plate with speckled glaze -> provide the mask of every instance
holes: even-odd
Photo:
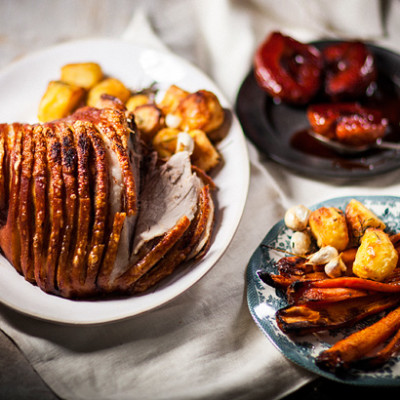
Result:
[[[276,262],[284,255],[272,249],[289,249],[290,239],[292,231],[286,227],[283,220],[275,224],[254,252],[248,264],[246,273],[247,283],[247,299],[250,312],[256,324],[284,356],[296,364],[316,374],[335,381],[363,386],[400,386],[400,355],[392,358],[381,368],[368,372],[352,368],[345,374],[338,375],[321,369],[315,364],[315,360],[318,355],[339,340],[353,332],[369,325],[379,317],[375,316],[360,322],[353,326],[329,332],[321,332],[298,337],[284,334],[278,327],[275,318],[276,312],[288,304],[282,292],[264,283],[258,275],[259,271],[277,273]],[[400,231],[400,197],[388,196],[355,196],[335,198],[320,203],[308,208],[314,210],[323,206],[328,207],[332,206],[344,210],[349,201],[354,198],[361,202],[385,222],[387,226],[386,231],[392,233]]]

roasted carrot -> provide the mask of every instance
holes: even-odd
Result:
[[[294,282],[291,286],[290,290],[294,292],[304,290],[305,287],[310,288],[348,288],[357,289],[380,292],[391,293],[400,293],[400,281],[389,282],[387,283],[374,281],[367,279],[355,277],[342,277],[338,278],[332,278],[309,282],[303,281]]]
[[[290,304],[294,304],[317,303],[325,304],[331,302],[335,302],[342,301],[358,297],[368,296],[370,292],[364,290],[348,288],[315,288],[311,287],[301,291],[292,292],[288,293],[288,300]]]
[[[258,273],[259,276],[262,281],[270,286],[281,289],[285,289],[290,286],[293,282],[298,281],[319,280],[328,278],[324,272],[313,272],[302,275],[288,275],[272,274],[268,272],[260,270]]]
[[[356,298],[338,302],[323,304],[303,304],[288,306],[277,311],[276,316],[276,320],[279,327],[284,333],[294,333],[299,335],[308,333],[335,329],[351,325],[371,315],[377,314],[382,311],[395,306],[400,302],[400,294],[395,294],[377,293],[377,294]]]
[[[317,357],[316,362],[319,367],[335,372],[345,369],[374,349],[378,345],[388,339],[394,332],[400,328],[400,306],[377,322],[363,329],[352,334],[346,338],[338,342],[329,349],[324,351]]]
[[[367,369],[376,368],[382,365],[386,362],[400,350],[400,330],[399,329],[395,335],[392,338],[382,349],[372,356],[366,357],[357,362],[356,365],[358,368]]]
[[[298,280],[298,276],[285,276],[278,274],[272,274],[268,272],[260,270],[258,274],[261,280],[268,285],[275,288],[280,289],[285,289],[290,285],[296,280]]]

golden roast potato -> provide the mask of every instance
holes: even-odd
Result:
[[[172,156],[175,152],[177,144],[177,138],[180,131],[175,128],[163,128],[155,135],[152,141],[152,145],[158,154],[161,158],[168,158]]]
[[[87,105],[93,107],[97,107],[98,102],[102,94],[107,94],[116,97],[124,103],[128,100],[131,94],[130,90],[120,81],[114,78],[106,78],[90,89],[88,94]]]
[[[310,213],[309,224],[312,234],[315,238],[319,247],[330,246],[334,247],[339,251],[345,250],[349,243],[349,237],[347,225],[345,217],[342,211],[334,207],[322,207]]]
[[[50,81],[44,94],[39,104],[38,115],[38,120],[41,122],[48,122],[65,117],[72,113],[82,101],[85,95],[85,90],[81,87],[58,81]]]
[[[95,85],[103,79],[103,72],[99,64],[92,62],[88,62],[84,63],[75,63],[67,64],[61,67],[61,81],[74,85],[82,87],[87,90],[91,89]]]
[[[169,114],[174,112],[177,108],[182,100],[190,94],[186,91],[175,85],[171,85],[167,90],[164,95],[163,99],[161,101],[158,105],[162,110],[164,114]]]
[[[367,228],[371,227],[380,229],[384,230],[386,227],[385,223],[375,215],[375,214],[359,201],[353,198],[348,204],[346,208],[345,213],[346,219],[348,224],[349,232],[356,241],[360,240]]]
[[[359,277],[378,281],[382,281],[390,275],[396,267],[398,259],[398,254],[393,245],[388,235],[383,230],[374,228],[368,228],[363,236],[361,240],[361,244],[358,248],[353,266],[353,273]]]
[[[218,165],[221,160],[220,155],[209,139],[204,131],[200,130],[194,130],[189,132],[189,135],[193,138],[194,142],[194,149],[191,158],[192,163],[201,169],[207,172],[213,168]]]
[[[148,95],[144,94],[136,94],[132,96],[127,100],[126,105],[127,110],[132,112],[139,106],[145,105],[151,103],[151,101]]]
[[[144,104],[136,107],[133,113],[136,125],[142,134],[143,138],[147,143],[151,143],[154,136],[164,125],[164,117],[160,109],[156,105],[152,104]]]
[[[190,94],[181,101],[174,114],[181,118],[180,127],[183,130],[190,131],[198,129],[202,130],[207,133],[220,127],[224,120],[224,111],[215,94],[206,90],[200,90]]]

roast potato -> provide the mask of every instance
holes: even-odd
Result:
[[[127,110],[132,112],[139,106],[145,105],[151,103],[150,97],[148,95],[144,94],[136,94],[132,96],[127,100],[126,105]]]
[[[204,131],[199,130],[195,130],[187,133],[193,138],[194,146],[191,156],[191,160],[192,164],[207,172],[218,164],[221,159],[217,150],[210,141]],[[177,143],[180,130],[175,128],[169,128],[167,127],[160,130],[154,137],[152,143],[154,148],[162,158],[170,158],[177,150]]]
[[[106,78],[100,82],[90,89],[87,100],[87,105],[92,107],[96,107],[100,98],[102,94],[107,94],[115,97],[119,99],[124,103],[128,100],[131,94],[130,90],[120,81],[114,78]]]
[[[377,281],[382,281],[391,274],[396,267],[398,259],[398,254],[393,245],[389,237],[382,229],[372,228],[368,228],[362,238],[361,243],[357,251],[353,266],[353,273],[361,278],[370,279]]]
[[[198,129],[202,130],[207,133],[220,127],[224,120],[224,111],[220,104],[218,99],[214,93],[204,90],[200,90],[190,94],[182,100],[180,102],[177,108],[173,113],[181,118],[180,127],[183,130],[190,131]]]
[[[353,198],[348,204],[345,211],[346,219],[348,224],[349,232],[352,236],[354,240],[359,241],[367,228],[371,227],[380,229],[384,230],[386,227],[385,223],[375,215],[375,214],[359,201]]]
[[[167,90],[164,95],[163,99],[159,103],[158,105],[165,115],[175,112],[179,105],[182,100],[187,97],[190,93],[175,85],[171,85]]]
[[[71,85],[67,83],[59,81],[50,81],[44,94],[39,104],[38,115],[39,122],[47,122],[65,117],[74,111],[84,98],[85,94],[85,90],[79,86]]]
[[[103,108],[109,108],[116,109],[122,112],[126,112],[126,108],[123,102],[119,99],[118,98],[111,95],[106,94],[102,94],[97,101],[96,106],[96,108],[102,109]]]
[[[158,154],[161,158],[169,158],[175,153],[177,144],[177,138],[180,131],[175,128],[163,128],[155,135],[152,141],[152,145]]]
[[[315,238],[319,247],[330,246],[334,247],[339,251],[345,250],[349,243],[349,235],[345,216],[342,211],[334,207],[322,207],[310,213],[309,224],[312,234]]]
[[[152,104],[144,104],[136,107],[133,113],[136,125],[139,130],[142,134],[143,138],[147,143],[151,143],[154,136],[164,125],[164,117],[160,109],[156,105]]]
[[[209,139],[204,131],[200,130],[194,130],[189,132],[194,141],[194,149],[191,158],[192,164],[207,172],[220,163],[221,158],[217,150],[213,145]]]
[[[103,79],[103,72],[99,64],[92,62],[88,62],[84,63],[75,63],[67,64],[61,67],[61,81],[74,85],[82,87],[88,90],[90,89],[99,82]]]

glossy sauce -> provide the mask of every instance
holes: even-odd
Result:
[[[331,160],[333,165],[338,168],[351,169],[349,170],[358,169],[363,169],[367,170],[372,168],[367,161],[367,154],[375,153],[379,152],[376,150],[372,150],[365,153],[364,157],[360,158],[348,157],[339,156],[337,152],[325,146],[320,142],[307,133],[307,129],[296,132],[292,137],[290,145],[297,150],[309,155],[325,159]]]
[[[353,170],[354,169],[373,169],[380,161],[372,163],[367,160],[381,153],[391,151],[389,150],[381,150],[371,149],[361,155],[351,156],[342,156],[333,150],[328,148],[307,133],[307,128],[293,134],[290,141],[290,146],[299,151],[305,154],[329,160],[331,160],[335,167]],[[388,119],[389,125],[388,132],[384,138],[385,141],[396,142],[400,142],[400,96],[399,89],[387,76],[381,76],[376,83],[376,87],[371,95],[366,95],[357,101],[362,105],[380,110],[383,116]]]

